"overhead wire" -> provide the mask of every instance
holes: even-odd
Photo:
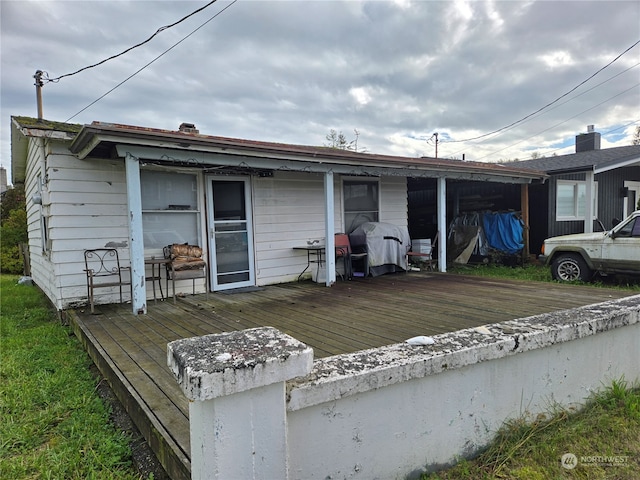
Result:
[[[557,123],[552,126],[545,129],[515,143],[483,156],[473,160],[477,161],[505,150],[519,144],[536,136],[546,132],[555,128],[563,124],[576,117],[592,110],[602,105],[607,102],[612,100],[640,86],[640,82],[631,87],[605,100],[562,121]]]
[[[239,0],[233,0],[233,1],[188,34],[145,65],[119,83],[82,109],[67,119],[64,123],[68,122],[101,100],[151,65],[163,56],[186,40],[221,14],[222,14]]]
[[[44,80],[48,82],[57,82],[63,78],[75,75],[86,70],[96,67],[116,58],[122,56],[131,51],[144,45],[149,42],[160,33],[177,25],[207,8],[218,0],[212,0],[212,1],[183,17],[174,23],[158,28],[150,37],[143,41],[126,49],[119,53],[111,56],[97,63],[83,67],[73,72],[69,73],[53,78],[48,78],[48,73]]]
[[[526,120],[528,121],[546,114],[592,91],[606,83],[635,68],[640,66],[640,62],[639,62],[616,74],[586,90],[548,109],[543,112],[539,112]],[[448,155],[450,156],[454,156],[466,150],[466,148],[463,148]],[[491,139],[487,138],[479,142],[475,142],[474,145],[483,143]],[[516,126],[512,126],[504,129],[503,132],[504,132],[513,128]],[[455,143],[445,140],[441,143],[451,144],[449,143]],[[520,123],[526,123],[524,121]]]
[[[593,78],[598,74],[607,68],[640,43],[640,39],[626,49],[607,64],[598,70],[587,78],[571,89],[554,100],[535,111],[510,124],[493,131],[478,136],[460,140],[451,140],[446,143],[461,143],[480,139],[500,132],[518,124],[556,103],[563,98],[570,94]]]

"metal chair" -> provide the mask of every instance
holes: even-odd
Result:
[[[120,303],[123,303],[123,295],[122,286],[129,285],[131,294],[132,284],[129,272],[129,279],[123,278],[123,271],[130,271],[130,267],[124,267],[120,265],[119,255],[117,250],[112,248],[105,248],[101,249],[90,249],[84,251],[86,282],[87,280],[87,294],[92,314],[95,313],[94,305],[95,303],[95,297],[94,290],[100,288],[110,288],[119,287]]]
[[[437,234],[434,240],[426,239],[427,241],[426,245],[421,245],[420,248],[415,251],[409,251],[406,253],[407,273],[409,270],[409,259],[416,258],[419,262],[424,263],[428,270],[436,270],[437,260],[434,256],[434,252],[437,252]],[[412,244],[412,249],[418,245]]]
[[[348,279],[352,279],[354,276],[354,262],[363,262],[363,270],[360,276],[368,277],[368,255],[366,251],[360,252],[354,252],[350,243],[349,236],[345,234],[336,234],[335,238],[336,258],[342,258],[344,263],[345,275]]]

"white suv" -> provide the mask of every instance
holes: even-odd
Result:
[[[539,258],[546,265],[551,265],[552,278],[562,281],[589,281],[596,272],[603,274],[625,274],[640,275],[640,210],[634,212],[627,218],[609,231],[603,232],[578,234],[553,237],[545,240]]]

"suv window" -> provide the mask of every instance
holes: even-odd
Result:
[[[640,237],[640,219],[636,218],[625,225],[618,231],[616,236],[625,237]]]

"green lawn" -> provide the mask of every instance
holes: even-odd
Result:
[[[97,379],[90,372],[91,361],[70,329],[61,325],[38,287],[17,285],[18,276],[0,275],[0,479],[140,479],[132,466],[128,437],[109,422],[109,411],[96,392]]]

